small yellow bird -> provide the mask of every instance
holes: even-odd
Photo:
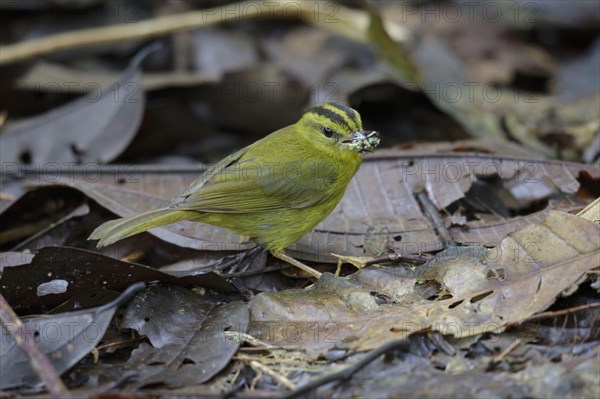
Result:
[[[320,273],[284,253],[284,249],[302,237],[332,212],[341,199],[351,179],[357,171],[362,161],[362,153],[374,151],[380,140],[377,132],[363,130],[361,118],[358,112],[346,106],[334,103],[324,103],[311,108],[294,124],[280,129],[225,158],[206,171],[182,193],[178,195],[162,208],[137,215],[105,222],[92,233],[89,239],[99,240],[98,247],[109,245],[124,238],[164,225],[186,220],[204,223],[227,228],[264,244],[272,255],[304,270],[318,278]]]

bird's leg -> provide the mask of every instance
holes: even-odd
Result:
[[[289,256],[283,252],[272,252],[273,256],[286,262],[304,271],[314,277],[318,279],[321,277],[322,273],[319,272],[312,268],[293,258]]]

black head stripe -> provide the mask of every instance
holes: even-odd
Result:
[[[326,118],[330,120],[336,124],[344,125],[348,130],[352,130],[350,126],[346,120],[340,115],[326,108],[317,106],[308,111],[318,115]]]
[[[327,105],[329,105],[336,108],[340,110],[347,116],[348,120],[353,122],[355,129],[358,125],[358,124],[356,120],[356,111],[355,111],[351,108],[340,104],[334,103],[330,103]]]

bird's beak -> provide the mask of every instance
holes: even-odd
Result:
[[[351,135],[348,139],[342,141],[343,144],[346,144],[349,149],[360,153],[371,152],[375,151],[380,142],[379,132],[374,131],[357,131]]]

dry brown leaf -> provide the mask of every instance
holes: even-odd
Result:
[[[600,166],[533,159],[462,153],[425,155],[412,155],[405,153],[384,152],[367,158],[350,184],[342,201],[332,213],[310,233],[288,248],[291,255],[302,259],[335,263],[337,259],[329,254],[335,253],[347,256],[377,256],[392,250],[403,255],[442,250],[442,244],[428,219],[423,214],[414,194],[425,189],[434,203],[441,209],[462,198],[477,179],[500,177],[504,185],[514,196],[531,200],[543,200],[559,193],[575,194],[580,186],[578,175],[584,172],[597,179],[600,175]],[[55,179],[59,183],[78,189],[121,217],[156,208],[186,187],[201,172],[202,168],[172,169],[170,173],[142,174],[134,165],[121,170],[120,179],[100,178],[96,175],[93,181],[74,179]],[[480,214],[478,220],[468,221],[465,226],[453,227],[449,230],[456,241],[489,245],[497,243],[511,232],[540,221],[552,209],[571,211],[580,209],[586,204],[578,196],[571,195],[560,201],[550,202],[547,209],[527,215],[508,219],[492,214]],[[163,240],[185,247],[206,250],[243,250],[253,246],[228,230],[190,222],[184,222],[155,229],[151,232]]]
[[[600,223],[600,197],[580,211],[577,215],[583,218],[591,221],[595,223]]]
[[[557,152],[565,159],[579,159],[586,148],[592,143],[600,125],[597,111],[599,106],[600,96],[596,93],[581,96],[568,102],[561,102],[558,96],[534,94],[506,88],[497,88],[490,82],[475,82],[469,79],[461,62],[440,39],[425,40],[415,49],[414,58],[422,73],[423,81],[420,88],[434,104],[457,121],[474,137],[505,137],[507,132],[526,146],[548,156],[555,156]]]
[[[108,87],[101,87],[97,82],[86,88],[92,89],[87,95],[42,114],[8,125],[0,138],[0,155],[5,165],[15,168],[17,164],[50,165],[56,168],[58,164],[71,165],[77,163],[110,162],[123,152],[133,138],[141,122],[145,105],[145,94],[140,89],[140,75],[139,66],[151,48],[140,52],[127,69],[114,84]]]
[[[404,287],[404,295],[398,303],[379,305],[370,293],[377,290],[350,281],[326,275],[311,289],[258,294],[251,303],[252,319],[251,330],[256,337],[274,344],[324,349],[335,345],[358,350],[368,350],[379,346],[385,341],[405,337],[416,330],[429,329],[458,337],[467,337],[486,332],[499,333],[509,324],[525,320],[532,315],[545,309],[563,292],[576,286],[584,272],[600,265],[600,249],[598,245],[600,226],[573,215],[561,212],[551,212],[540,224],[522,229],[506,237],[497,247],[488,250],[480,247],[464,247],[452,254],[449,249],[432,260],[430,264],[446,265],[446,271],[435,277],[442,279],[448,291],[457,293],[452,298],[438,301],[423,299]],[[391,277],[387,286],[401,283],[402,279]],[[460,267],[460,274],[456,274],[455,267]]]
[[[590,94],[576,98],[567,102],[559,101],[555,98],[549,98],[542,103],[523,107],[521,111],[507,113],[504,120],[506,128],[514,138],[528,146],[550,156],[558,154],[564,159],[578,159],[591,144],[600,130],[600,118],[597,113],[600,106],[600,95],[597,91]]]
[[[378,255],[368,252],[370,240],[375,236],[385,243],[376,245],[405,254],[424,252],[442,249],[442,245],[432,228],[430,222],[422,215],[420,207],[413,194],[424,189],[435,204],[441,209],[462,198],[476,180],[483,178],[501,177],[505,186],[517,197],[539,200],[546,198],[553,192],[575,193],[580,185],[577,179],[580,172],[584,170],[596,179],[600,176],[600,168],[596,165],[579,165],[562,162],[495,156],[464,154],[445,154],[425,156],[391,155],[384,154],[367,158],[348,188],[342,201],[330,216],[305,237],[289,248],[290,253],[304,259],[324,261],[335,261],[323,256],[330,252],[351,256]],[[456,241],[485,244],[497,243],[509,233],[541,220],[554,205],[561,205],[566,212],[577,208],[576,202],[567,201],[560,203],[551,203],[548,210],[509,219],[491,215],[483,215],[480,220],[469,221],[465,227],[456,227],[449,230]]]
[[[128,184],[118,184],[109,178],[101,182],[89,182],[81,180],[61,180],[68,185],[79,190],[105,207],[120,216],[126,216],[131,215],[160,207],[171,197],[185,189],[200,173],[200,168],[193,174],[140,175],[123,172],[124,179],[130,179]],[[184,247],[202,250],[234,251],[252,248],[254,244],[250,243],[244,238],[226,229],[192,222],[182,222],[150,230],[154,235],[168,242]],[[133,171],[135,166],[131,166]]]
[[[226,366],[239,347],[240,343],[226,338],[224,332],[243,333],[248,324],[248,311],[246,303],[234,301],[224,305],[210,299],[176,286],[150,286],[131,301],[124,315],[122,327],[135,329],[139,334],[147,337],[152,346],[143,344],[134,351],[127,363],[128,369],[137,370],[136,385],[164,384],[173,387],[204,383]]]

